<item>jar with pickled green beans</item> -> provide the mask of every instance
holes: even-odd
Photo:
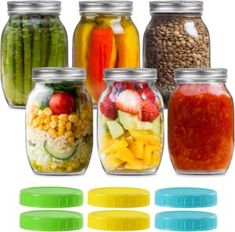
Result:
[[[80,10],[81,18],[75,30],[73,40],[73,67],[82,67],[87,69],[86,87],[92,98],[95,106],[105,86],[103,71],[107,68],[135,68],[139,67],[139,58],[140,48],[138,31],[134,23],[131,18],[132,10],[132,2],[128,1],[104,1],[80,1]]]
[[[2,83],[3,90],[8,104],[13,107],[20,108],[24,108],[29,94],[33,87],[32,78],[32,69],[36,67],[56,67],[67,66],[68,60],[68,41],[66,31],[60,20],[59,16],[61,9],[61,3],[57,1],[10,1],[8,4],[9,19],[2,33],[1,51]]]
[[[92,101],[84,86],[85,72],[83,69],[66,68],[38,68],[33,70],[33,79],[36,83],[34,88],[29,96],[26,109],[26,145],[28,158],[33,171],[38,174],[57,175],[64,175],[83,174],[88,167],[92,151],[93,141],[93,118]]]

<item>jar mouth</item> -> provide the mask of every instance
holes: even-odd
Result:
[[[47,14],[52,14],[59,15],[61,11],[61,2],[57,1],[10,1],[6,4],[8,4],[8,13],[9,15],[20,14],[32,14],[36,13]]]
[[[124,14],[131,14],[133,10],[133,3],[130,1],[109,1],[105,0],[107,1],[83,1],[79,2],[79,8],[80,14],[91,13],[114,13],[119,14],[117,13]]]
[[[181,1],[177,0],[179,1],[151,1],[150,4],[150,12],[151,14],[158,13],[202,13],[203,11],[203,2],[201,1]]]
[[[66,68],[68,67],[60,68],[56,68],[51,67],[53,68],[34,68],[32,77],[33,81],[38,82],[59,82],[63,81],[64,82],[68,82],[85,81],[86,72],[85,69],[79,68]]]
[[[195,82],[220,82],[225,83],[227,79],[227,69],[221,68],[180,68],[175,70],[175,79],[176,83]]]
[[[115,68],[111,69],[105,69],[104,72],[104,76],[105,82],[118,81],[133,81],[131,82],[147,81],[152,82],[157,80],[157,69],[149,68],[138,68],[134,69],[118,68]]]

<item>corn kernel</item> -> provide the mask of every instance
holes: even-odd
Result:
[[[55,121],[51,121],[53,122],[50,122],[50,127],[54,129],[55,128],[57,127],[57,123]]]
[[[84,119],[83,120],[87,118],[87,111],[83,110],[85,111],[82,111],[80,117],[82,118],[80,119]]]
[[[72,137],[73,135],[72,131],[66,131],[68,132],[64,132],[66,133],[64,134],[66,138]]]
[[[43,115],[43,111],[39,109],[37,115],[40,117],[44,116]]]
[[[56,115],[52,115],[51,117],[51,121],[53,121],[57,122],[58,120],[58,116]]]
[[[73,123],[76,123],[78,120],[78,116],[74,114],[70,114],[72,115],[69,115],[69,121]]]
[[[39,110],[38,106],[37,108],[36,106],[33,111],[34,114],[37,115]]]
[[[44,124],[49,124],[50,122],[50,118],[48,117],[47,116],[44,120]]]
[[[75,140],[74,137],[70,137],[67,139],[68,141],[71,145],[74,144]]]
[[[59,114],[59,119],[64,121],[67,122],[68,120],[68,115],[66,114],[61,114],[60,116]]]
[[[81,130],[77,129],[76,130],[74,133],[75,138],[78,139],[80,138],[82,133]]]
[[[65,132],[65,129],[63,128],[59,128],[58,131],[58,136],[62,136]]]
[[[73,168],[71,166],[67,166],[69,167],[66,167],[66,171],[69,172],[71,172]]]
[[[48,131],[48,132],[51,136],[51,137],[55,138],[57,135],[57,133],[55,129],[50,128]]]
[[[33,120],[32,125],[33,127],[37,127],[38,125],[38,124],[37,120]]]
[[[52,163],[49,165],[52,170],[56,169],[57,165],[56,163]]]
[[[71,122],[67,122],[66,127],[66,128],[68,131],[72,129],[72,123]]]
[[[43,130],[44,129],[43,125],[40,125],[36,128],[39,130]]]
[[[66,122],[61,120],[58,122],[58,128],[64,128],[65,130],[66,126]]]
[[[44,125],[43,129],[46,131],[49,130],[50,127],[49,124],[45,124],[47,125]]]
[[[49,117],[50,116],[53,114],[52,110],[48,107],[46,107],[43,111],[44,114]]]

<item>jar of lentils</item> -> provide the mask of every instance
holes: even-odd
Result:
[[[201,17],[203,10],[203,2],[199,1],[152,1],[150,4],[150,11],[152,18],[145,32],[144,39],[144,66],[148,68],[157,68],[158,72],[158,79],[156,84],[163,97],[166,109],[167,108],[170,95],[175,88],[174,71],[177,68],[206,68],[210,66],[210,44],[209,33]]]

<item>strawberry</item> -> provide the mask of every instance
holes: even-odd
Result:
[[[159,105],[156,104],[149,101],[142,101],[141,106],[140,104],[140,108],[139,119],[142,121],[146,121],[150,122],[154,120],[158,117],[159,113]]]
[[[102,114],[111,119],[115,120],[118,116],[117,109],[116,111],[115,103],[111,101],[110,97],[111,96],[107,95],[106,96],[100,104],[100,110]]]
[[[141,101],[141,99],[137,91],[133,90],[126,90],[122,92],[121,92],[117,98],[116,103],[116,105],[117,109],[118,109],[125,112],[135,115],[139,113],[139,108]]]
[[[156,99],[155,95],[151,88],[147,87],[144,88],[139,90],[139,93],[141,97],[143,100],[147,100],[153,103],[155,103]]]
[[[134,82],[126,81],[122,83],[124,84],[123,85],[124,89],[130,89],[135,90],[136,85],[135,84]]]

